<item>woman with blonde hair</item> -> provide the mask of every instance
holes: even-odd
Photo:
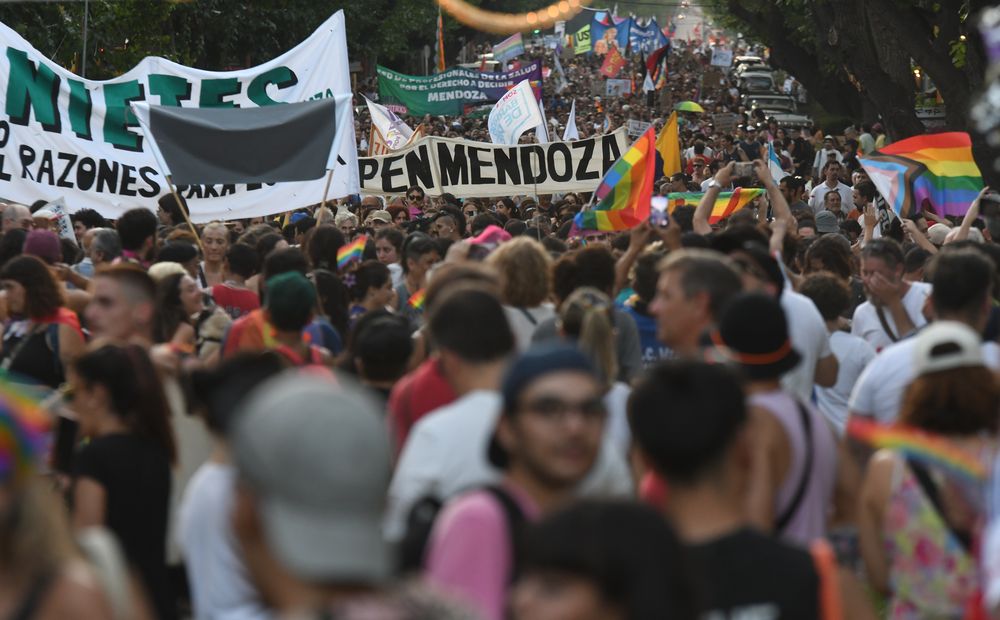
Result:
[[[501,300],[519,351],[524,351],[530,346],[533,332],[539,324],[555,316],[555,307],[549,300],[552,284],[551,259],[541,243],[528,237],[519,237],[502,244],[487,257],[486,263],[499,271],[501,283]]]
[[[626,412],[627,401],[631,390],[628,384],[617,380],[619,369],[616,346],[616,335],[612,316],[613,302],[606,294],[593,287],[582,287],[573,291],[560,306],[557,322],[559,333],[565,339],[574,341],[579,349],[590,359],[604,384],[604,402],[608,415],[605,435],[623,455],[627,455],[631,439]]]

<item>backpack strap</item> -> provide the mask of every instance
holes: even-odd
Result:
[[[503,510],[511,543],[511,564],[508,576],[507,583],[512,584],[518,578],[520,566],[520,551],[522,534],[525,528],[526,518],[519,504],[504,488],[498,485],[490,485],[483,488],[497,500]]]
[[[532,326],[537,326],[538,322],[536,318],[524,307],[518,307],[517,309],[525,316]]]
[[[804,498],[811,475],[813,460],[812,422],[810,414],[806,408],[800,401],[796,400],[805,437],[804,449],[805,459],[802,472],[795,492],[789,504],[775,521],[775,533],[780,534],[788,525],[797,512]]]
[[[894,343],[899,341],[899,337],[893,333],[886,319],[883,307],[879,305],[875,305],[875,312],[883,329],[890,340]]]
[[[947,528],[959,542],[965,552],[971,554],[973,549],[973,538],[970,532],[958,529],[948,520],[939,488],[924,465],[911,458],[906,458],[906,463],[923,491]]]
[[[840,594],[841,590],[839,580],[838,567],[834,553],[829,543],[822,539],[819,539],[810,544],[810,551],[819,580],[819,589],[817,598],[819,602],[819,612],[818,619],[823,620],[841,620],[843,616],[843,607]]]

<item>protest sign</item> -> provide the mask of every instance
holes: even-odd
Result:
[[[511,71],[493,73],[463,68],[453,68],[432,76],[412,76],[396,72],[381,66],[377,67],[379,90],[379,102],[398,112],[403,110],[411,115],[421,116],[425,114],[456,116],[463,114],[465,106],[496,102],[517,83],[523,80],[531,80],[535,89],[540,89],[542,64],[538,61],[533,61]]]
[[[627,79],[607,79],[605,92],[607,96],[623,96],[631,93],[631,81]]]
[[[606,55],[599,72],[607,78],[613,78],[617,77],[621,70],[625,66],[626,62],[624,57],[617,48],[612,48]]]
[[[410,141],[415,132],[391,110],[364,97],[369,111],[373,131],[377,132],[380,138],[381,144],[377,147],[373,144],[371,148],[379,148],[383,146],[388,150],[395,150],[401,148]]]
[[[573,36],[573,48],[576,55],[582,54],[590,52],[592,48],[591,41],[591,28],[589,24],[579,29]]]
[[[6,93],[0,123],[0,196],[25,203],[63,198],[71,211],[90,207],[108,218],[118,218],[124,211],[139,206],[153,207],[157,198],[169,191],[129,104],[133,102],[200,108],[240,107],[251,108],[352,95],[343,11],[338,11],[297,47],[262,65],[238,71],[212,72],[186,67],[161,58],[146,58],[122,76],[106,81],[85,80],[52,62],[6,25],[0,24],[0,92]],[[196,185],[178,187],[179,193],[187,199],[194,222],[260,216],[320,202],[324,194],[325,178],[314,181],[293,183]],[[347,104],[344,125],[337,128],[339,162],[332,177],[330,196],[344,196],[358,191],[357,154],[353,128],[353,110]]]
[[[544,193],[563,193],[571,191],[594,191],[607,171],[627,149],[628,144],[623,127],[612,133],[571,142],[552,142],[544,145],[528,144],[507,146],[449,138],[425,137],[409,148],[384,156],[359,159],[362,193],[377,194],[403,194],[409,186],[419,185],[431,196],[449,192],[458,197],[486,197]]]
[[[491,140],[496,144],[517,144],[518,139],[523,132],[538,126],[544,122],[537,100],[528,80],[519,83],[499,100],[495,105],[488,118],[488,128]]]
[[[730,49],[715,47],[712,51],[711,66],[728,68],[732,65],[733,57],[733,51]]]
[[[608,11],[599,11],[594,14],[590,29],[593,42],[593,50],[596,55],[603,55],[607,53],[613,48],[617,47],[621,52],[627,48],[629,41],[629,33],[632,20],[628,18],[613,17]]]
[[[651,123],[639,120],[632,119],[627,122],[627,135],[632,138],[636,138],[642,135],[647,130]]]
[[[712,115],[712,122],[716,131],[723,133],[733,133],[736,129],[740,119],[739,115],[732,113],[719,113]]]

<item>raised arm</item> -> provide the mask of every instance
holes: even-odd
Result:
[[[760,159],[754,161],[755,171],[760,182],[766,190],[770,203],[773,215],[776,220],[782,220],[786,223],[786,227],[790,228],[794,220],[788,204],[777,185],[772,178],[768,164]]]
[[[964,217],[955,239],[957,241],[967,239],[968,235],[973,223],[979,217],[981,198],[991,189],[986,185],[980,192],[971,204],[969,209]]]
[[[706,235],[712,233],[712,228],[709,222],[709,217],[716,200],[723,187],[729,187],[735,166],[735,162],[731,162],[719,169],[714,178],[715,182],[710,184],[707,190],[696,208],[693,218],[693,231],[702,235]]]

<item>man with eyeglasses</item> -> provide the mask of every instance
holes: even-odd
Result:
[[[505,617],[505,601],[516,559],[511,531],[525,521],[534,521],[571,501],[578,485],[594,466],[602,443],[606,416],[601,385],[591,363],[578,349],[564,345],[550,345],[529,350],[508,368],[502,384],[502,410],[487,451],[490,463],[504,472],[500,485],[467,493],[446,505],[435,521],[426,556],[426,577],[436,586],[467,602],[487,620],[499,620]]]

